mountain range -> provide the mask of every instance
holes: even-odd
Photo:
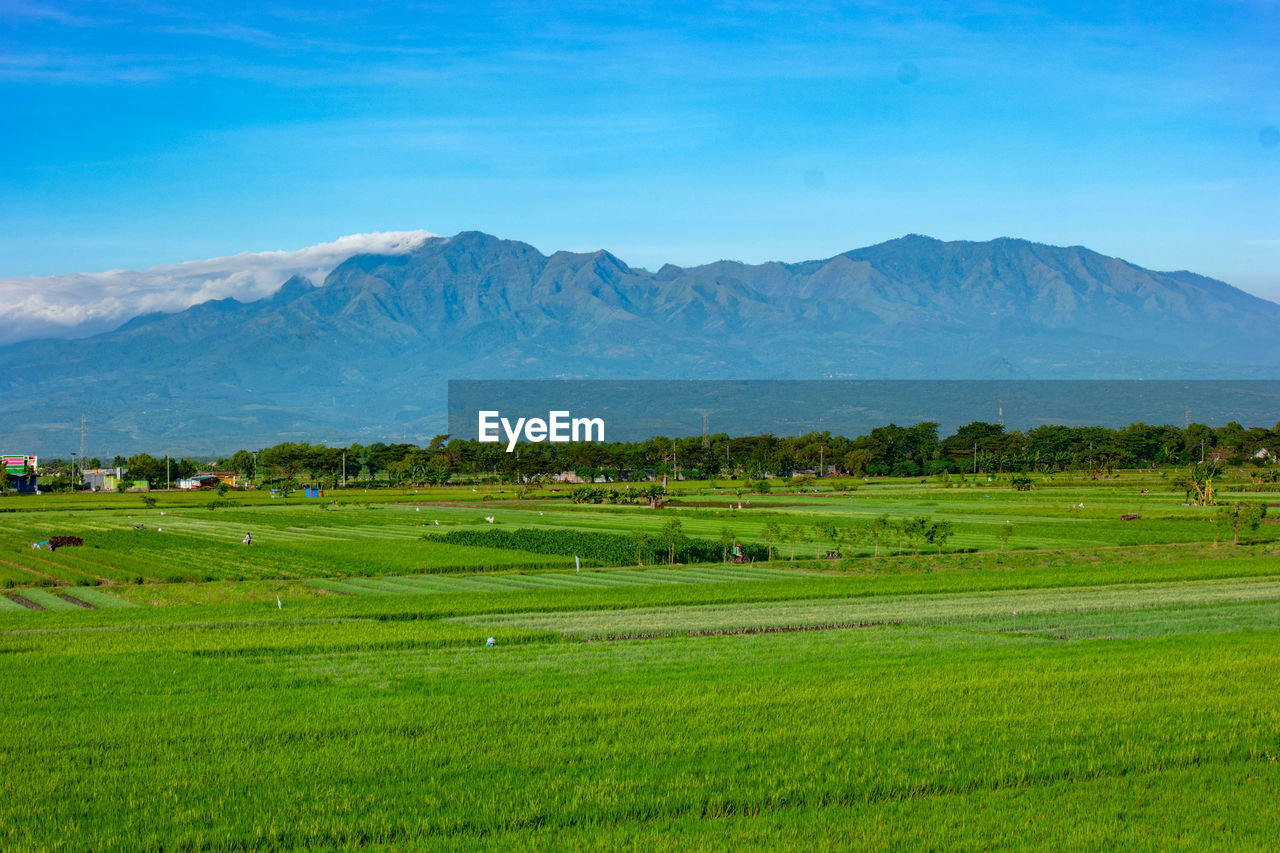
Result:
[[[213,454],[285,441],[423,441],[444,430],[446,380],[465,378],[873,378],[896,379],[1280,378],[1280,306],[1191,272],[1156,272],[1079,247],[1057,247],[1006,238],[983,242],[944,242],[915,234],[817,261],[749,265],[727,260],[686,269],[668,264],[655,272],[631,267],[608,252],[543,254],[528,244],[474,232],[428,239],[409,253],[355,255],[333,269],[319,285],[295,275],[271,295],[255,301],[213,300],[176,313],[139,315],[112,331],[77,340],[32,340],[0,347],[0,433],[6,451],[65,456],[78,447],[81,414],[90,423],[90,456],[137,451]]]

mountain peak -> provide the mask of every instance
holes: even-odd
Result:
[[[286,280],[279,290],[269,297],[271,303],[281,305],[291,302],[315,290],[316,286],[310,279],[300,274],[295,274]]]

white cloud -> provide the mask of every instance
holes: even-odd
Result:
[[[272,294],[290,277],[299,273],[318,285],[335,266],[357,254],[405,254],[435,235],[425,230],[348,235],[333,241],[294,251],[247,252],[231,256],[155,267],[141,271],[117,270],[98,273],[77,273],[35,277],[0,278],[0,296],[7,308],[0,318],[0,344],[38,337],[78,338],[113,328],[135,316],[153,312],[175,312],[209,300],[233,297],[241,301],[252,301]]]

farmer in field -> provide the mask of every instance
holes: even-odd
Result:
[[[251,544],[251,534],[247,532],[246,533],[243,539],[243,544],[247,546]]]

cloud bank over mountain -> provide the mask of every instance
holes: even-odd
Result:
[[[177,312],[207,301],[231,297],[241,301],[255,301],[276,292],[287,279],[300,275],[318,285],[339,264],[357,254],[397,255],[411,252],[436,235],[424,230],[406,231],[354,234],[294,251],[245,252],[231,256],[153,267],[144,271],[118,270],[96,273],[74,273],[35,277],[0,278],[0,296],[6,308],[0,316],[0,345],[40,337],[73,338],[107,331],[141,314]]]

